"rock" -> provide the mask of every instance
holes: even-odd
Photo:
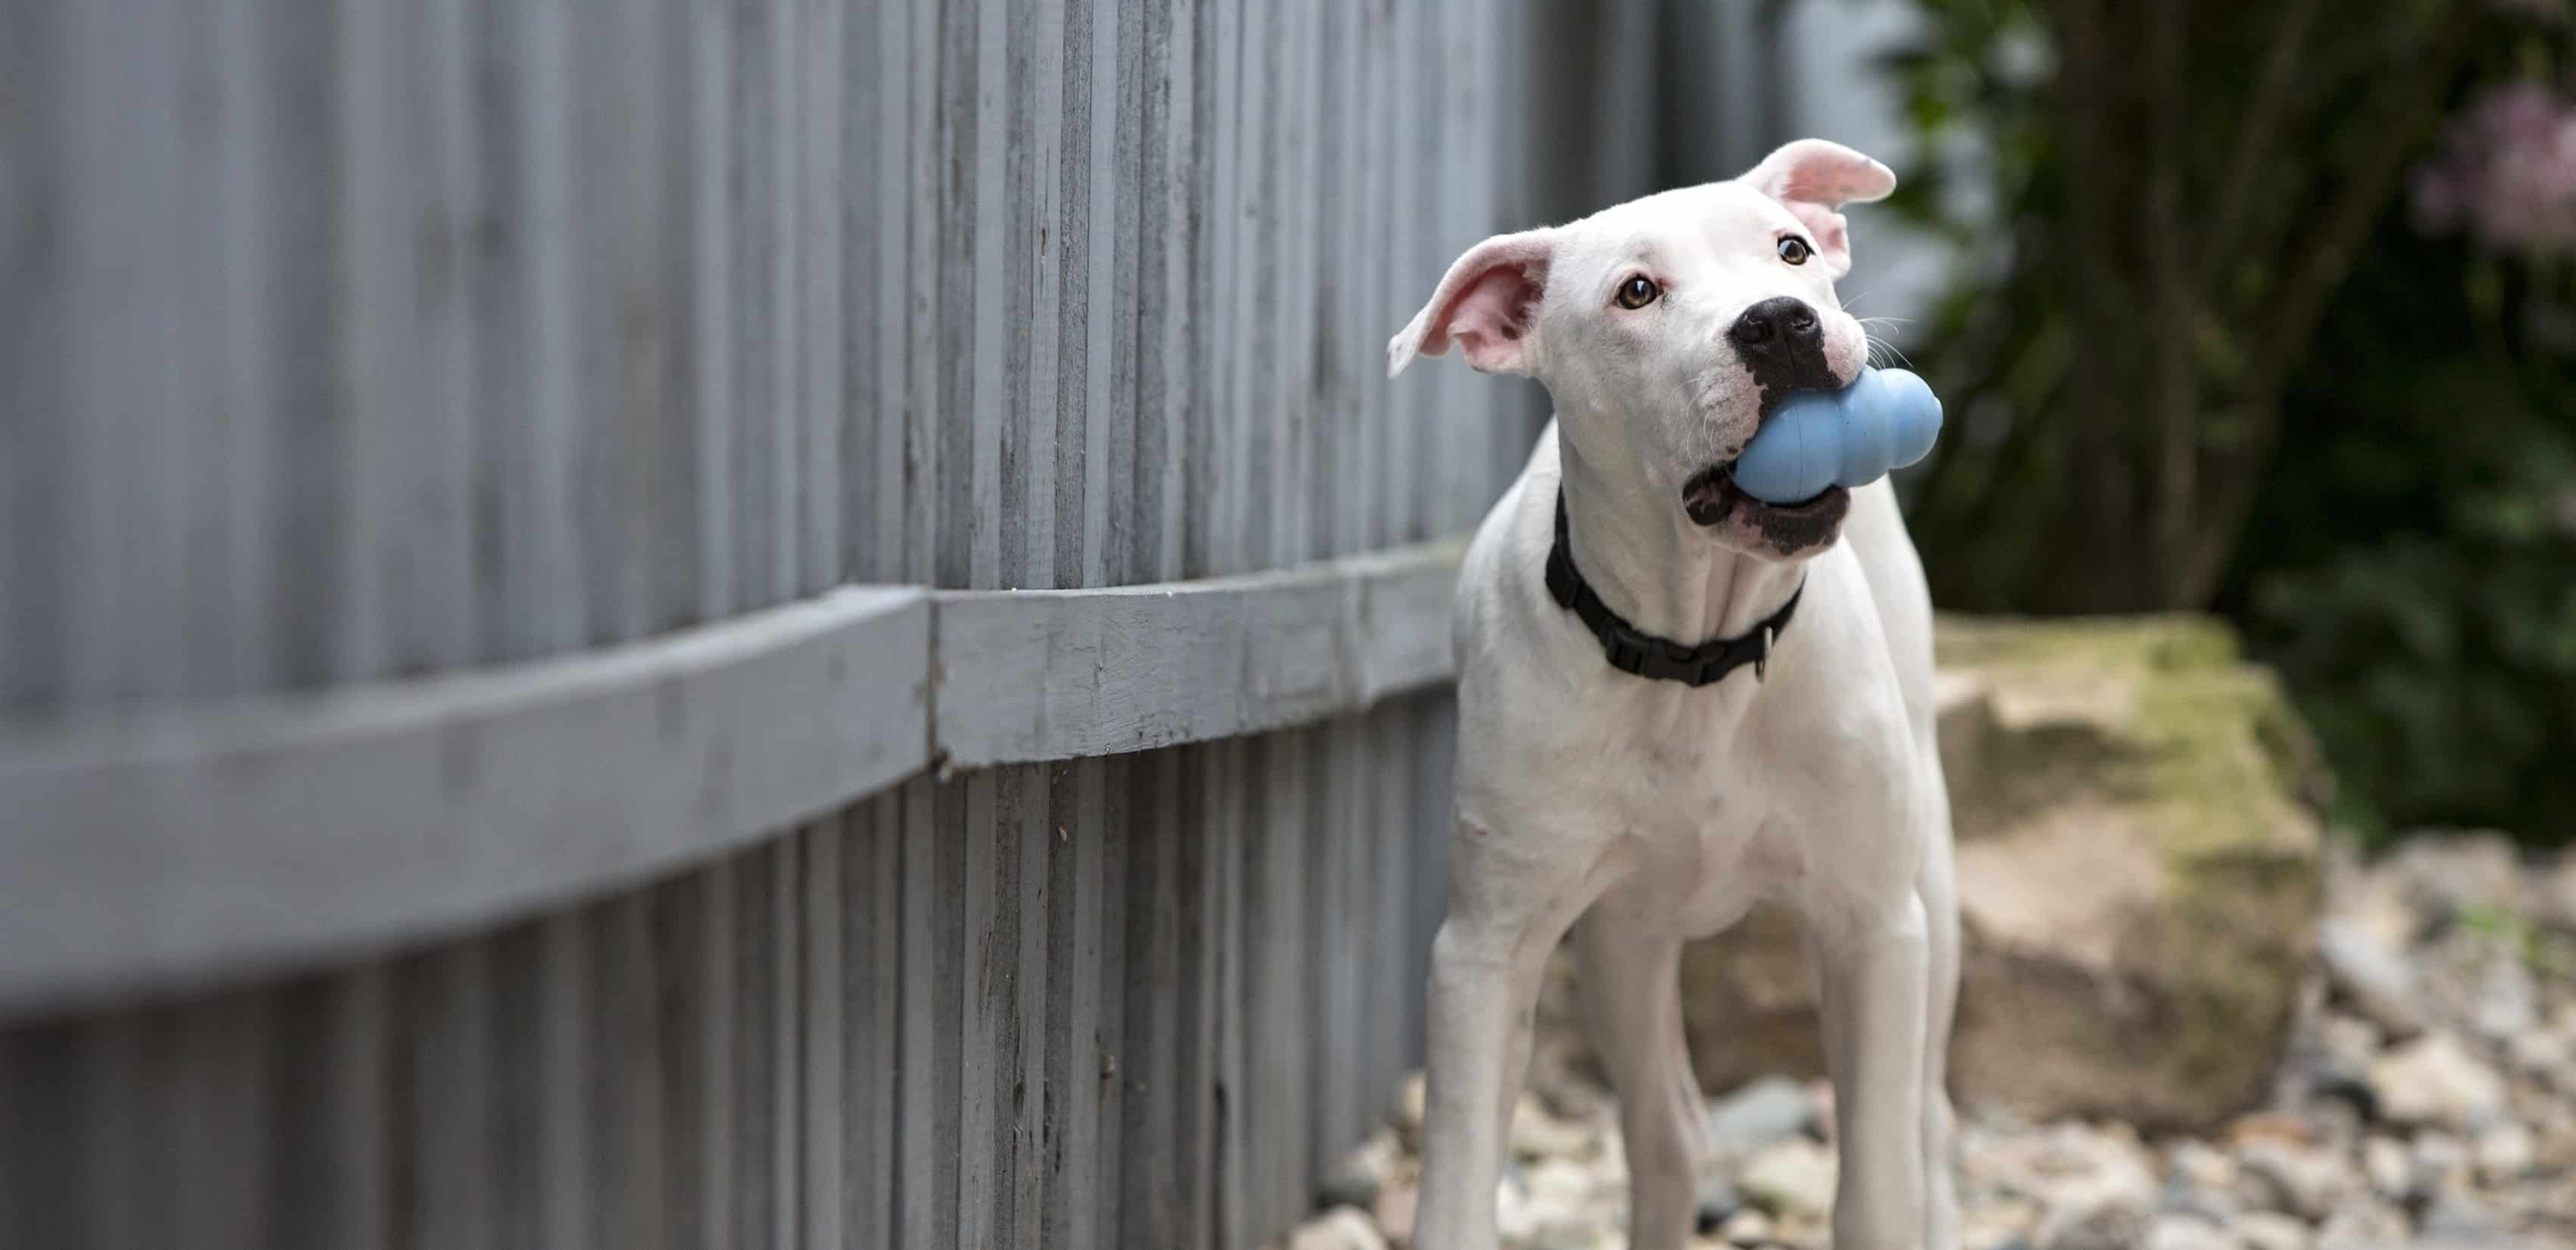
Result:
[[[1409,1243],[1414,1225],[1418,1202],[1418,1178],[1399,1175],[1382,1184],[1372,1208],[1376,1226],[1398,1243]]]
[[[1773,1233],[1773,1222],[1760,1211],[1747,1209],[1739,1212],[1727,1220],[1718,1231],[1718,1239],[1737,1246],[1758,1246],[1770,1241]]]
[[[1557,1117],[1534,1095],[1525,1090],[1520,1096],[1512,1118],[1510,1138],[1511,1149],[1518,1156],[1531,1159],[1560,1157],[1593,1152],[1599,1135],[1594,1127]]]
[[[2232,1190],[2238,1182],[2239,1169],[2236,1158],[2196,1140],[2183,1138],[2170,1148],[2167,1160],[2168,1168],[2175,1179],[2187,1183],[2192,1189],[2210,1192],[2226,1192]]]
[[[2336,994],[2362,1016],[2396,1036],[2412,1036],[2425,1028],[2426,1013],[2413,968],[2396,952],[2380,944],[2358,924],[2348,919],[2329,918],[2319,926],[2318,952]]]
[[[2437,921],[2451,921],[2464,913],[2491,910],[2522,912],[2522,883],[2518,852],[2509,838],[2499,832],[2474,833],[2421,833],[2403,840],[2384,862],[2383,869],[2398,882],[2408,901]]]
[[[1286,1250],[1388,1250],[1388,1243],[1369,1216],[1358,1208],[1345,1206],[1334,1208],[1298,1226],[1287,1235]]]
[[[2423,1212],[2418,1223],[2418,1233],[2427,1242],[2448,1239],[2476,1245],[2491,1245],[2502,1239],[2504,1224],[2484,1203],[2463,1193],[2451,1192],[2437,1196]]]
[[[1402,1153],[1401,1145],[1392,1129],[1382,1129],[1340,1159],[1317,1182],[1316,1206],[1320,1210],[1348,1206],[1366,1209],[1373,1207],[1385,1179],[1394,1172]]]
[[[2432,1125],[2455,1131],[2483,1126],[2501,1115],[2505,1091],[2501,1078],[2446,1033],[2432,1033],[2389,1051],[2372,1065],[2368,1076],[2383,1117],[2402,1125]]]
[[[1400,1088],[1396,1108],[1396,1125],[1406,1145],[1418,1149],[1421,1129],[1425,1113],[1427,1092],[1425,1074],[1421,1071],[1414,1071],[1406,1076]]]
[[[1791,1139],[1760,1150],[1748,1162],[1736,1181],[1745,1197],[1775,1219],[1793,1215],[1823,1217],[1831,1211],[1838,1164],[1833,1152],[1821,1144],[1801,1139]]]
[[[2501,1186],[2520,1179],[2532,1169],[2536,1155],[2536,1140],[2531,1130],[2523,1124],[2506,1120],[2478,1135],[2474,1150],[2474,1160],[2477,1173],[2488,1185]]]
[[[2305,1220],[2322,1220],[2355,1186],[2350,1166],[2339,1154],[2329,1149],[2301,1147],[2267,1140],[2250,1143],[2240,1152],[2239,1160],[2249,1184],[2244,1191],[2261,1199],[2253,1204],[2260,1209],[2285,1212]]]
[[[1805,1134],[1817,1123],[1817,1106],[1800,1084],[1784,1077],[1773,1076],[1754,1081],[1713,1102],[1707,1117],[1710,1142],[1719,1157],[1742,1156],[1786,1138]]]
[[[1697,1218],[1697,1230],[1704,1235],[1715,1233],[1744,1208],[1742,1196],[1735,1186],[1723,1177],[1713,1177],[1703,1184],[1700,1191]]]
[[[2155,1218],[2143,1242],[2144,1250],[2238,1250],[2238,1240],[2218,1225],[2200,1217],[2189,1215],[2166,1215]]]
[[[2488,960],[2473,1000],[2471,1022],[2481,1035],[2493,1041],[2502,1041],[2534,1029],[2540,1021],[2539,988],[2533,974],[2517,953],[2503,952]]]
[[[2439,1194],[2457,1189],[2465,1185],[2471,1167],[2471,1157],[2467,1148],[2455,1137],[2435,1130],[2417,1133],[2413,1147],[2414,1191],[2425,1194]]]
[[[2247,1250],[2310,1250],[2310,1235],[2307,1226],[2299,1220],[2273,1212],[2248,1213],[2237,1222],[2234,1231]]]
[[[2576,850],[2562,850],[2556,857],[2552,866],[2533,883],[2530,892],[2534,918],[2540,924],[2566,932],[2576,932]]]
[[[2389,1137],[2374,1135],[2364,1139],[2361,1156],[2363,1173],[2373,1193],[2384,1200],[2403,1202],[2415,1192],[2415,1171],[2413,1157],[2403,1143]]]
[[[2506,1039],[2505,1052],[2511,1067],[2523,1074],[2556,1086],[2563,1092],[2576,1093],[2576,1031],[2570,1031],[2564,1024],[2553,1021],[2551,1025],[2518,1033]]]
[[[1612,1178],[1598,1176],[1578,1163],[1564,1159],[1546,1159],[1527,1168],[1523,1185],[1505,1185],[1497,1198],[1497,1229],[1506,1241],[1536,1245],[1587,1244],[1618,1224],[1615,1212],[1596,1191]],[[1624,1178],[1618,1178],[1617,1187],[1624,1189]]]
[[[2035,1250],[2134,1250],[2144,1243],[2154,1219],[2152,1192],[2121,1179],[2108,1177],[2064,1190],[2051,1203],[2035,1237]]]
[[[2327,1219],[2318,1229],[2314,1242],[2315,1250],[2383,1250],[2408,1245],[2413,1232],[2403,1211],[2387,1203],[2366,1201],[2348,1203]]]
[[[2226,627],[2193,617],[2035,623],[1945,618],[1940,625],[1942,724],[1960,731],[1942,746],[1955,811],[1964,932],[1963,987],[1951,1048],[1951,1087],[1960,1104],[2001,1107],[2034,1120],[2116,1116],[2152,1130],[2203,1130],[2260,1101],[2281,1061],[2314,936],[2322,875],[2318,823],[2305,802],[2315,775],[2305,733],[2269,673],[2241,662]],[[1814,1075],[1822,1070],[1809,981],[1794,923],[1766,906],[1729,933],[1687,949],[1682,976],[1686,1023],[1703,1088],[1728,1088],[1769,1072]]]
[[[2025,1197],[2012,1196],[1968,1203],[1963,1207],[1960,1223],[1960,1244],[1963,1250],[2002,1250],[2007,1247],[2029,1250],[2030,1242],[2044,1213],[2041,1205]]]

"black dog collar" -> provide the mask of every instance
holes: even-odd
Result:
[[[1572,610],[1598,639],[1612,668],[1641,677],[1677,681],[1695,687],[1710,685],[1746,664],[1753,664],[1758,681],[1766,672],[1768,655],[1777,636],[1785,630],[1803,593],[1803,583],[1775,613],[1739,637],[1713,639],[1689,646],[1639,631],[1605,604],[1575,566],[1570,548],[1568,516],[1561,488],[1556,505],[1554,542],[1544,570],[1547,588],[1558,606]]]

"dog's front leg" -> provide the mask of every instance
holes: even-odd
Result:
[[[1545,958],[1587,900],[1580,892],[1584,874],[1560,863],[1522,856],[1485,829],[1461,819],[1452,842],[1450,911],[1433,941],[1427,998],[1426,1091],[1423,1136],[1423,1175],[1413,1243],[1414,1250],[1490,1250],[1496,1244],[1495,1201],[1505,1139],[1528,1053],[1532,1011]]]
[[[1921,902],[1909,892],[1900,905],[1811,927],[1811,955],[1819,973],[1822,1025],[1834,1088],[1841,1173],[1833,1217],[1833,1241],[1838,1250],[1921,1250],[1926,1240],[1922,1115],[1928,967],[1927,930]]]

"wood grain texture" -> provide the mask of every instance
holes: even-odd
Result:
[[[642,878],[742,842],[917,770],[925,763],[930,608],[918,590],[855,590],[617,651],[389,688],[346,688],[320,700],[286,697],[245,707],[11,732],[0,738],[0,804],[11,814],[0,844],[0,1004],[131,993],[151,984],[245,970],[462,928]]]
[[[1443,680],[1452,672],[1447,612],[1461,546],[1447,542],[1269,572],[1190,582],[1096,590],[999,594],[941,592],[938,601],[941,678],[934,735],[949,761],[960,766],[1104,755],[1242,734],[1304,722]]]
[[[0,1224],[59,1247],[1250,1247],[1304,1211],[1318,1170],[1381,1110],[1413,1052],[1447,818],[1450,546],[1508,480],[1536,427],[1524,398],[1454,367],[1384,381],[1379,343],[1542,171],[1510,134],[1581,81],[1523,93],[1496,72],[1542,59],[1521,0],[1266,5],[1245,0],[145,0],[0,2],[0,395],[0,944]]]

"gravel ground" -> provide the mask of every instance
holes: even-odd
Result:
[[[2147,1136],[2120,1122],[2021,1123],[1964,1107],[1959,1156],[1964,1250],[2318,1250],[2414,1246],[2493,1250],[2576,1245],[2576,854],[2532,864],[2494,836],[2424,835],[2375,865],[2335,864],[2308,1005],[2270,1102],[2204,1137]],[[1612,1106],[1571,1015],[1562,967],[1552,969],[1531,1081],[1513,1125],[1513,1164],[1497,1198],[1503,1245],[1514,1250],[1625,1250],[1626,1174]],[[1829,1088],[1769,1077],[1709,1100],[1714,1159],[1703,1188],[1701,1247],[1825,1247],[1834,1175]],[[1395,1117],[1326,1179],[1315,1217],[1283,1237],[1286,1250],[1378,1250],[1406,1245],[1416,1193],[1420,1077],[1409,1083]]]

